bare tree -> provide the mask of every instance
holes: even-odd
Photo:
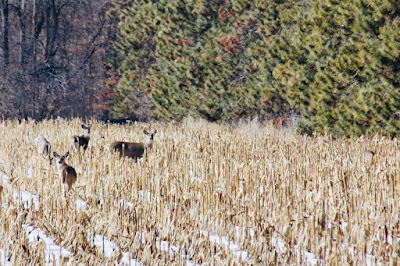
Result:
[[[102,116],[104,111],[99,111],[91,107],[98,105],[102,98],[96,96],[103,88],[107,77],[104,65],[104,61],[110,51],[111,39],[113,35],[109,22],[105,15],[108,8],[113,0],[80,1],[76,0],[1,0],[1,27],[0,32],[1,46],[0,61],[3,61],[3,71],[0,75],[0,114],[6,117],[24,118],[29,117],[41,119],[59,116],[64,117],[81,116]]]
[[[7,0],[1,0],[1,7],[0,5],[1,12],[2,30],[3,40],[2,44],[4,68],[5,72],[9,62],[9,1]]]

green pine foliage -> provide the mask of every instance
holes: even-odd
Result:
[[[274,76],[276,88],[286,91],[287,99],[290,105],[302,111],[303,119],[299,125],[299,131],[307,133],[315,132],[324,133],[330,133],[337,136],[356,136],[364,134],[385,134],[393,136],[398,134],[400,125],[398,114],[400,107],[399,73],[400,25],[399,15],[400,7],[396,1],[377,0],[373,1],[336,1],[332,0],[326,1],[313,1],[309,7],[305,8],[303,13],[304,19],[300,19],[292,29],[285,32],[273,45],[269,47],[268,60],[275,60],[279,63],[274,66]]]
[[[271,75],[259,70],[266,69],[265,63],[260,64],[260,58],[264,58],[266,52],[260,48],[263,32],[268,30],[262,20],[268,21],[271,25],[276,23],[273,18],[274,14],[268,14],[266,10],[270,7],[261,1],[193,1],[169,0],[167,1],[133,1],[117,2],[109,15],[118,18],[118,40],[115,44],[115,50],[118,55],[111,63],[121,77],[115,89],[117,94],[112,112],[115,116],[135,115],[135,102],[139,99],[149,98],[152,104],[147,106],[153,118],[167,120],[179,120],[189,115],[193,117],[202,117],[212,121],[228,120],[260,113],[268,113],[274,111],[282,111],[287,103],[271,85],[264,81]]]
[[[297,130],[302,133],[329,133],[339,136],[348,136],[379,133],[394,136],[399,132],[400,93],[399,89],[400,21],[400,5],[394,0],[367,0],[263,1],[239,0],[235,1],[187,0],[141,1],[126,0],[116,2],[109,15],[117,21],[118,40],[115,44],[116,56],[110,63],[120,77],[115,89],[116,95],[112,111],[114,116],[135,115],[144,109],[152,118],[166,120],[180,120],[187,116],[202,117],[212,121],[231,120],[256,114],[283,113],[291,109],[299,110],[303,114]]]

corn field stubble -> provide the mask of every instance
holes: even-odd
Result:
[[[290,129],[276,130],[253,121],[232,126],[221,125],[189,120],[181,124],[165,123],[115,125],[94,121],[88,151],[73,152],[68,139],[75,134],[81,134],[80,126],[84,122],[78,119],[70,121],[60,119],[40,122],[30,121],[0,121],[0,169],[2,177],[0,247],[5,261],[13,263],[48,263],[56,260],[46,257],[43,240],[29,241],[26,226],[41,230],[61,248],[69,250],[70,254],[57,260],[59,264],[72,264],[84,263],[108,265],[120,262],[123,254],[136,262],[147,265],[208,263],[219,264],[353,264],[398,263],[399,250],[399,156],[398,141],[379,136],[334,140],[329,137],[309,137],[294,135]],[[37,135],[42,135],[50,141],[52,150],[62,154],[71,152],[66,162],[77,170],[78,178],[71,192],[64,194],[54,161],[52,166],[35,151],[34,140]],[[109,143],[117,140],[135,142],[145,141],[144,129],[157,131],[152,149],[137,163],[130,159],[118,160],[117,154],[109,152]],[[104,246],[104,239],[113,243],[112,255],[107,255]],[[28,204],[19,196],[22,192],[36,195]],[[95,236],[102,236],[103,246],[95,244]],[[374,151],[374,156],[363,156],[366,150]]]

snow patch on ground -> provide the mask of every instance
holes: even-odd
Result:
[[[196,182],[194,181],[200,182],[204,182],[204,179],[200,176],[195,176],[194,172],[192,171],[194,170],[189,170],[190,180],[192,182]]]
[[[71,254],[71,252],[64,248],[54,243],[53,239],[47,236],[42,229],[36,229],[32,226],[25,224],[21,226],[25,229],[25,230],[29,240],[30,244],[39,244],[41,240],[45,243],[46,247],[44,251],[46,263],[54,264],[54,263],[58,264],[61,256],[68,258]],[[21,201],[25,209],[29,209],[33,207],[35,210],[39,210],[39,197],[35,195],[28,191],[18,191],[14,189],[12,193],[14,201]],[[0,265],[10,265],[12,264],[6,260],[5,250],[0,249]],[[2,182],[5,189],[10,180],[8,176],[2,173]],[[0,208],[5,212],[7,212],[7,204],[8,203],[4,202]]]
[[[149,201],[151,201],[151,194],[149,190],[142,190],[138,191],[138,199],[143,199]]]
[[[200,232],[205,236],[208,236],[211,243],[215,243],[225,248],[225,250],[229,250],[234,254],[241,258],[243,262],[251,264],[250,258],[248,252],[244,250],[240,250],[238,244],[234,243],[234,241],[228,239],[227,237],[223,236],[215,235],[211,235],[209,232],[201,230]],[[236,227],[236,231],[238,234],[238,227]]]
[[[46,249],[44,250],[45,254],[45,259],[46,263],[54,263],[58,264],[61,256],[67,258],[71,257],[71,252],[66,249],[61,247],[58,245],[54,243],[53,239],[47,236],[41,229],[37,229],[32,226],[25,224],[21,226],[25,229],[30,243],[36,245],[40,243],[40,241],[44,241],[46,245]]]
[[[118,245],[108,239],[108,237],[103,235],[97,234],[93,237],[92,233],[89,229],[87,238],[89,242],[93,240],[93,244],[101,251],[104,251],[104,256],[108,258],[112,258],[113,252],[119,249]],[[129,264],[129,253],[127,252],[122,252],[122,256],[120,260],[115,260],[114,263],[119,264],[117,263]],[[130,264],[133,265],[141,265],[134,259],[130,259]]]
[[[379,261],[381,260],[376,261],[376,257],[370,254],[366,254],[366,266],[380,265],[379,266],[383,264]]]
[[[20,196],[19,198],[25,209],[30,209],[32,206],[33,203],[35,210],[39,210],[39,200],[38,196],[31,193],[27,191],[20,191]],[[14,191],[13,196],[14,200],[17,200],[18,198],[18,192],[16,191]]]
[[[133,210],[134,206],[135,205],[131,202],[125,201],[124,199],[120,199],[119,203],[121,207],[125,208],[123,209],[128,208],[129,208],[131,212]]]
[[[75,201],[75,205],[77,209],[81,209],[86,210],[87,206],[87,203],[85,201],[78,199]]]
[[[6,253],[4,249],[0,249],[0,265],[7,266],[12,266],[11,262],[9,261],[8,260],[7,254]]]

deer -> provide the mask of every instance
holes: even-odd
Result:
[[[287,116],[285,115],[278,117],[272,119],[272,126],[277,129],[279,129],[285,126],[287,126],[288,121],[287,120]]]
[[[150,133],[145,130],[144,129],[143,133],[148,136],[148,141],[145,143],[135,143],[118,141],[111,143],[110,148],[111,151],[115,151],[119,152],[119,158],[121,159],[122,156],[128,157],[134,159],[135,159],[136,162],[138,158],[142,158],[143,154],[146,149],[152,149],[154,136],[157,132],[157,130],[156,130],[152,133]]]
[[[65,160],[68,156],[70,152],[66,152],[63,156],[61,156],[55,152],[54,151],[53,155],[55,159],[56,157],[57,167],[59,171],[59,175],[62,182],[62,184],[66,184],[68,186],[68,190],[69,192],[72,187],[72,185],[76,182],[77,178],[77,174],[74,168],[66,164]]]
[[[76,135],[72,136],[71,139],[70,138],[72,148],[76,151],[78,151],[80,147],[83,147],[84,151],[87,149],[90,138],[90,132],[91,126],[90,124],[87,128],[83,123],[81,126],[85,131],[85,134],[80,136]]]
[[[51,146],[48,140],[42,136],[37,136],[35,139],[35,145],[37,148],[38,153],[43,156],[48,158],[51,165],[52,159],[50,156],[51,152],[50,153],[51,147]]]

